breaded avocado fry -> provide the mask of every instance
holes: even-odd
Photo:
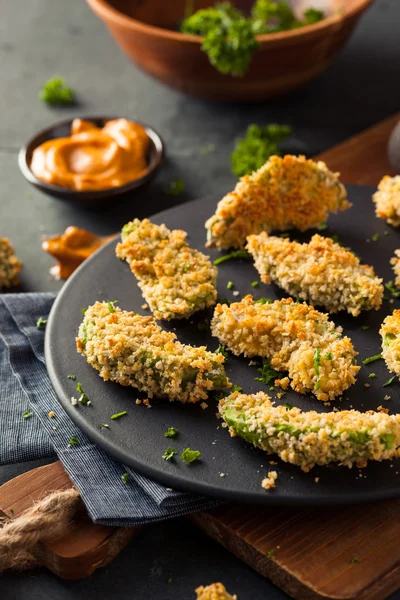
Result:
[[[194,347],[181,344],[174,333],[162,330],[153,317],[139,315],[132,312],[123,311],[110,302],[98,302],[87,309],[76,339],[77,349],[98,372],[104,380],[110,380],[125,386],[131,386],[147,393],[149,397],[165,397],[185,403],[196,402],[206,399],[211,390],[230,387],[223,365],[225,358],[221,355],[207,351],[205,347]]]
[[[337,463],[351,468],[354,464],[358,467],[365,467],[368,460],[380,461],[400,456],[400,414],[388,415],[384,413],[371,411],[364,413],[352,410],[324,413],[314,411],[304,412],[295,407],[275,406],[268,395],[261,392],[254,395],[246,395],[235,392],[219,402],[220,413],[230,429],[231,435],[237,435],[270,454],[277,454],[283,461],[300,466],[303,471],[307,472],[316,465],[326,465],[330,463]]]
[[[15,255],[13,246],[12,245],[8,238],[0,237],[0,288],[8,288],[18,284],[18,276],[21,270],[22,264]]]
[[[381,307],[384,290],[381,279],[376,276],[373,267],[361,264],[356,256],[329,238],[325,238],[317,234],[312,237],[310,242],[303,244],[278,237],[269,236],[263,232],[257,235],[252,235],[247,238],[247,249],[253,256],[256,268],[260,274],[262,281],[267,284],[273,281],[291,295],[302,299],[313,305],[322,306],[331,313],[344,310],[356,317],[363,310],[377,310]]]
[[[288,371],[291,388],[300,393],[312,392],[318,400],[326,401],[331,400],[340,395],[356,381],[356,375],[360,367],[355,364],[356,353],[350,339],[342,336],[342,328],[328,320],[328,315],[320,312],[305,303],[296,303],[291,298],[278,300],[270,304],[255,303],[250,295],[239,302],[228,305],[217,304],[211,324],[212,334],[235,355],[243,354],[248,357],[264,357],[269,359],[273,368],[279,371]]]
[[[231,596],[226,590],[225,586],[221,583],[215,583],[205,587],[201,586],[196,589],[197,600],[237,600],[237,595]]]
[[[400,309],[395,309],[392,314],[387,316],[384,320],[381,327],[380,332],[379,332],[382,338],[382,355],[390,372],[394,373],[400,378]]]
[[[154,225],[147,218],[142,221],[136,219],[122,227],[122,242],[117,245],[116,250],[117,257],[127,261],[150,308],[156,318],[166,320],[187,318],[194,313],[215,304],[217,295],[216,286],[217,270],[208,257],[197,250],[189,247],[186,241],[186,232],[179,230],[170,231],[165,225]]]
[[[303,156],[287,155],[283,157],[273,156],[258,170],[241,178],[234,191],[226,195],[218,204],[216,212],[206,223],[208,247],[216,246],[221,249],[233,247],[241,247],[245,245],[247,236],[263,231],[296,229],[303,230],[317,226],[326,220],[331,212],[336,213],[350,207],[344,187],[338,179],[338,174],[331,172],[324,162],[308,160]]]
[[[400,224],[400,174],[392,177],[388,176],[384,176],[378,185],[378,189],[372,197],[375,204],[375,208],[376,216],[383,219],[388,223],[397,228]]]

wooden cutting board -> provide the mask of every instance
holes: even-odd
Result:
[[[190,520],[244,561],[296,599],[381,600],[400,587],[400,500],[370,505],[321,509],[265,508],[231,505],[189,516]],[[38,547],[37,555],[41,563],[64,579],[78,579],[89,576],[95,569],[107,565],[141,528],[137,527],[109,527],[93,524],[86,514],[79,514],[67,534]],[[399,113],[317,157],[325,161],[333,171],[340,171],[342,182],[376,185],[384,174],[392,174],[387,161],[387,143],[390,132],[400,119]],[[51,491],[66,489],[72,485],[60,462],[56,462],[23,474],[0,487],[0,515],[13,520],[33,503]]]

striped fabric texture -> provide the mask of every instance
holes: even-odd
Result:
[[[213,507],[220,503],[215,500],[180,492],[169,492],[162,486],[150,480],[115,460],[94,444],[76,426],[58,403],[47,374],[44,357],[44,330],[35,327],[39,317],[47,318],[55,296],[48,293],[0,294],[0,464],[20,462],[57,455],[80,494],[93,521],[108,525],[133,525],[149,523]],[[79,446],[67,447],[72,435],[79,435]],[[56,419],[49,418],[48,413],[56,408]],[[32,411],[32,416],[25,418],[21,415],[27,411]],[[120,477],[125,473],[129,473],[126,483]]]

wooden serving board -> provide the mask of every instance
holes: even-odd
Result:
[[[271,580],[295,599],[382,600],[400,586],[400,517],[400,500],[370,505],[320,509],[268,508],[264,509],[233,505],[199,513],[187,517],[194,523],[249,565]],[[84,513],[78,514],[68,533],[37,548],[37,555],[41,563],[64,579],[78,579],[89,576],[95,569],[109,563],[138,531],[141,527],[125,527],[119,528],[94,525]],[[392,173],[387,161],[387,143],[389,134],[400,118],[399,113],[317,157],[326,162],[332,170],[340,171],[342,182],[376,185],[383,175]],[[12,519],[18,517],[25,509],[51,491],[66,489],[72,485],[61,464],[57,462],[21,475],[0,487],[0,515]]]

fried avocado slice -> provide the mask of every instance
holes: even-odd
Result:
[[[215,304],[217,295],[216,286],[217,270],[208,257],[197,250],[189,247],[186,241],[186,232],[179,230],[170,231],[165,225],[154,225],[147,218],[142,221],[136,219],[122,228],[122,242],[117,245],[116,250],[117,257],[128,262],[132,272],[137,278],[144,297],[156,318],[164,320],[187,318],[196,312]]]
[[[382,338],[382,355],[390,372],[394,373],[400,378],[400,309],[395,309],[392,314],[387,316],[384,320],[381,327],[380,332],[379,332]]]
[[[315,162],[302,156],[287,155],[283,157],[273,156],[258,170],[241,178],[234,191],[226,195],[218,204],[216,212],[205,224],[207,231],[207,246],[221,249],[233,247],[238,248],[245,246],[247,236],[265,231],[268,233],[272,230],[285,230],[296,228],[302,231],[325,222],[331,212],[336,213],[350,207],[344,187],[338,179],[338,174],[331,172],[323,161]]]
[[[13,246],[12,245],[8,238],[0,237],[0,288],[8,288],[16,285],[19,283],[18,276],[22,268],[22,264],[15,255]]]
[[[310,242],[303,244],[278,237],[269,236],[264,232],[257,235],[252,235],[247,238],[247,249],[252,255],[255,261],[255,266],[259,273],[263,282],[267,284],[272,281],[291,295],[302,299],[313,305],[321,306],[331,313],[345,310],[353,316],[358,316],[362,310],[377,310],[381,307],[384,290],[381,279],[376,276],[373,267],[361,264],[356,256],[329,238],[325,238],[317,234],[312,237]]]
[[[174,333],[162,330],[153,317],[139,315],[132,312],[123,311],[110,302],[97,302],[86,310],[76,339],[77,351],[85,356],[88,363],[96,369],[104,380],[110,380],[125,386],[131,386],[147,393],[149,397],[164,397],[186,403],[193,403],[206,399],[211,390],[230,387],[223,365],[225,358],[221,355],[207,351],[205,347],[194,347],[181,344]]]
[[[365,467],[368,460],[380,461],[400,456],[400,414],[388,415],[384,413],[370,411],[363,413],[353,410],[324,413],[314,411],[304,412],[295,407],[288,409],[284,406],[276,406],[267,394],[260,392],[254,395],[246,395],[235,392],[219,402],[219,411],[230,430],[232,436],[237,435],[270,454],[277,454],[283,461],[299,466],[305,473],[316,465],[326,465],[334,462],[351,468],[354,464],[358,467]]]
[[[278,300],[268,305],[254,302],[252,296],[248,295],[238,303],[233,303],[229,306],[218,304],[215,309],[211,325],[212,334],[234,354],[249,357],[263,357],[269,359],[272,367],[278,371],[287,371],[291,386],[296,392],[303,393],[312,392],[318,400],[325,401],[331,400],[340,395],[356,381],[356,375],[360,368],[355,363],[356,353],[350,339],[342,336],[342,329],[329,320],[327,314],[318,311],[305,303],[296,303],[291,298]]]
[[[201,586],[195,590],[197,595],[197,600],[237,600],[237,595],[231,596],[226,590],[225,586],[221,583],[215,583],[205,587]]]
[[[388,223],[397,228],[400,224],[400,174],[392,177],[388,176],[384,176],[378,185],[378,188],[372,198],[375,205],[376,216],[383,219]]]

